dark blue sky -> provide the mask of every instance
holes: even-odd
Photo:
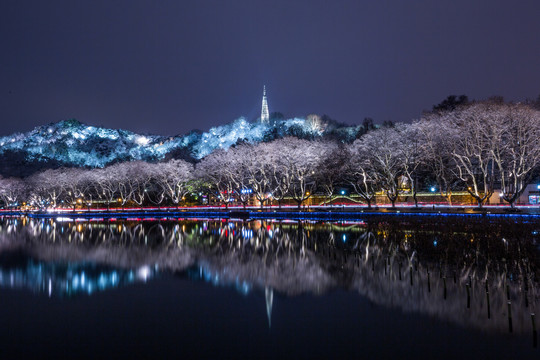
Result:
[[[450,94],[464,94],[477,99],[499,94],[510,100],[536,98],[540,93],[540,2],[536,0],[436,1],[431,0],[353,1],[259,1],[255,0],[131,1],[37,1],[3,0],[0,4],[0,135],[29,130],[35,126],[73,117],[88,124],[124,128],[139,132],[172,135],[221,124],[243,115],[251,119],[259,115],[263,83],[268,87],[270,111],[280,111],[289,116],[323,113],[346,123],[360,123],[364,117],[373,117],[377,123],[385,120],[406,121],[415,118]]]

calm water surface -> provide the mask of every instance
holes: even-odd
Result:
[[[2,217],[0,221],[0,353],[3,358],[41,357],[156,358],[165,356],[219,358],[538,358],[540,352],[536,346],[531,315],[539,309],[540,223],[517,220],[472,219],[465,217],[416,218],[415,217],[371,217],[355,223],[320,223],[277,221],[168,220],[134,221],[75,221],[67,219],[30,219],[23,217]]]

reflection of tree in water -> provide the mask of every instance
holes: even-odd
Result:
[[[512,331],[531,331],[530,313],[536,308],[538,301],[538,251],[534,245],[537,240],[533,234],[536,225],[505,221],[489,222],[484,220],[472,222],[468,219],[455,218],[450,221],[430,221],[410,219],[406,222],[383,222],[374,224],[373,230],[378,240],[378,244],[364,244],[367,256],[358,259],[362,271],[355,271],[354,288],[375,302],[398,307],[408,311],[418,311],[467,325],[507,331],[509,327],[508,310],[508,301],[511,301]]]
[[[154,265],[170,271],[183,271],[194,266],[204,270],[206,277],[216,284],[248,284],[247,288],[271,289],[290,295],[306,292],[319,293],[335,287],[353,289],[376,303],[431,315],[459,323],[493,330],[508,331],[508,300],[511,301],[512,327],[515,332],[530,331],[530,314],[538,305],[538,234],[539,224],[521,222],[517,220],[458,217],[378,217],[363,223],[311,223],[259,221],[186,220],[178,221],[60,222],[48,220],[2,219],[0,247],[23,247],[35,256],[47,260],[85,260],[127,268]],[[487,302],[486,285],[489,292],[489,320]]]

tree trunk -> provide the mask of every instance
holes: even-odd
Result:
[[[483,208],[483,200],[482,200],[479,198],[477,198],[477,200],[478,208],[481,209]]]

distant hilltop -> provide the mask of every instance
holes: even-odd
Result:
[[[87,125],[73,119],[36,127],[33,131],[0,137],[0,176],[27,176],[44,169],[64,166],[71,167],[102,167],[117,162],[140,160],[153,162],[173,158],[180,158],[195,162],[217,149],[226,149],[238,143],[258,143],[288,136],[308,139],[327,138],[347,142],[354,141],[364,130],[362,126],[349,126],[337,122],[326,116],[309,115],[305,118],[294,118],[290,119],[274,118],[267,122],[249,122],[244,118],[240,118],[228,124],[211,128],[208,132],[194,130],[187,134],[174,136],[143,135],[120,129],[111,129]]]

